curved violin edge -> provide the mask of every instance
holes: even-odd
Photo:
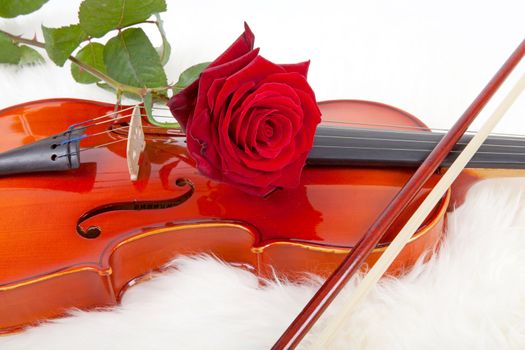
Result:
[[[252,228],[237,222],[195,221],[174,223],[170,226],[149,227],[131,234],[123,234],[114,238],[101,254],[98,263],[87,262],[83,264],[78,264],[0,286],[0,334],[16,332],[22,327],[32,325],[46,319],[62,316],[71,308],[88,309],[95,307],[116,305],[131,282],[158,269],[177,256],[202,253],[203,242],[216,242],[209,246],[209,251],[222,260],[246,262],[256,267],[258,259],[250,251],[256,235]],[[150,255],[146,262],[135,259],[139,255]],[[44,304],[41,298],[29,298],[36,293],[46,297]],[[24,308],[20,308],[20,302],[24,302]]]
[[[373,176],[362,171],[323,168],[318,171],[306,168],[303,186],[297,190],[277,193],[271,200],[259,201],[240,196],[228,187],[202,178],[191,162],[178,162],[186,156],[184,144],[170,145],[169,153],[160,147],[150,149],[151,173],[142,183],[130,185],[123,159],[122,142],[87,153],[86,160],[93,162],[95,171],[90,179],[97,179],[87,195],[79,199],[72,193],[51,187],[52,177],[46,177],[45,190],[35,194],[32,187],[21,187],[25,195],[20,205],[33,205],[48,201],[56,193],[56,205],[64,219],[59,225],[45,224],[45,233],[35,238],[32,229],[33,222],[17,221],[3,227],[4,232],[10,233],[13,227],[22,228],[25,235],[10,235],[23,241],[5,245],[7,264],[14,262],[18,267],[6,273],[0,287],[0,329],[4,331],[62,315],[71,307],[83,309],[115,305],[129,287],[151,272],[156,271],[178,255],[211,254],[222,260],[243,266],[255,266],[252,270],[264,277],[272,277],[275,270],[290,274],[305,271],[326,275],[338,264],[341,254],[331,254],[329,250],[316,250],[322,243],[354,246],[356,230],[349,232],[368,220],[353,221],[341,227],[341,207],[333,193],[357,194],[369,200],[371,196],[360,189],[376,186],[377,192],[372,197],[383,201],[408,174],[406,170],[388,174],[373,169]],[[31,130],[21,128],[3,143],[3,150],[55,134],[72,124],[111,112],[114,105],[75,99],[53,99],[22,104],[29,107],[7,113],[4,123],[7,127],[24,122],[31,126]],[[110,202],[116,203],[134,193],[133,198],[149,199],[162,197],[174,188],[164,185],[168,175],[161,172],[174,161],[178,156],[176,164],[168,169],[179,172],[173,176],[193,179],[198,189],[187,204],[171,212],[162,210],[132,217],[121,211],[95,218],[105,230],[98,240],[82,240],[74,231],[78,218],[91,209]],[[421,244],[428,239],[436,242],[441,235],[442,221],[431,221],[437,227],[414,240],[411,256],[416,256],[422,250],[431,249],[434,244]],[[373,115],[409,118],[384,104],[370,102],[358,113],[363,116],[369,106]],[[4,188],[18,188],[22,182],[39,182],[45,176],[39,175],[3,179]],[[281,205],[295,202],[294,212],[289,212],[288,221],[268,223],[267,216],[255,215],[263,212],[278,218],[282,214]],[[272,244],[263,249],[256,248],[276,241],[275,236],[293,242],[289,244]],[[34,264],[36,260],[27,256],[41,257],[40,251],[47,253],[45,264]],[[23,244],[29,249],[23,255],[11,248]],[[52,259],[49,247],[56,242],[54,253],[65,260]],[[334,104],[348,108],[355,103],[341,101]],[[47,223],[46,215],[35,215],[35,219]],[[210,217],[229,218],[233,220],[209,220]],[[306,220],[306,213],[312,213],[312,220]],[[317,238],[321,244],[307,242]],[[118,177],[123,174],[127,175],[125,181]],[[306,243],[298,246],[299,238]],[[354,217],[364,217],[355,211]],[[79,176],[78,181],[87,181]]]
[[[449,212],[460,206],[464,203],[467,194],[471,187],[477,183],[486,179],[495,178],[525,177],[525,169],[504,169],[473,168],[469,169],[465,169],[454,182],[451,188],[452,190],[452,197],[449,204]]]
[[[267,243],[263,246],[257,247],[260,235],[255,228],[244,222],[208,220],[209,221],[183,221],[155,227],[148,227],[133,233],[124,233],[115,237],[100,255],[99,261],[69,267],[5,285],[0,286],[0,292],[3,302],[0,306],[0,315],[13,315],[10,311],[20,299],[20,295],[32,293],[36,290],[47,297],[45,310],[34,312],[42,305],[40,300],[29,299],[24,302],[28,310],[32,310],[31,315],[24,315],[17,311],[17,320],[0,318],[0,333],[13,333],[40,320],[61,316],[70,308],[88,309],[97,306],[112,306],[119,302],[127,289],[154,271],[158,271],[176,256],[209,253],[220,259],[244,266],[251,266],[256,273],[262,277],[272,277],[277,269],[282,276],[295,277],[303,276],[298,271],[313,271],[321,275],[328,275],[349,250],[335,248],[331,249],[318,247],[312,244],[280,242]],[[419,256],[416,251],[433,249],[441,234],[444,223],[442,213],[447,207],[450,193],[444,199],[439,209],[440,213],[414,237],[412,246],[407,250],[407,254],[414,257],[405,257],[413,263]],[[367,263],[372,265],[385,247],[378,247]],[[149,257],[148,263],[136,261],[136,256],[147,254],[153,251],[157,252]],[[279,258],[284,249],[286,257],[293,251],[298,258],[292,260]],[[311,259],[312,252],[319,255],[317,259]],[[64,305],[64,298],[69,301],[70,305]],[[68,293],[66,297],[57,291]],[[404,266],[396,266],[397,271]],[[30,305],[30,300],[34,301],[35,305]]]
[[[412,123],[420,127],[424,130],[430,130],[430,128],[422,121],[412,114],[400,108],[376,101],[357,99],[335,99],[331,100],[327,100],[319,101],[316,103],[321,107],[327,108],[331,105],[338,107],[339,104],[343,107],[348,104],[355,104],[375,106],[383,110],[390,110],[394,112],[402,115],[409,119]],[[397,125],[388,125],[391,127],[398,128],[402,130],[407,128]],[[332,121],[331,119],[326,122]]]
[[[307,242],[274,240],[270,242],[266,242],[260,246],[255,246],[252,250],[260,255],[260,263],[258,269],[262,276],[275,276],[277,270],[279,276],[283,276],[288,279],[300,278],[305,275],[297,271],[306,271],[326,277],[335,269],[352,248],[329,247]],[[438,247],[445,230],[445,215],[449,207],[449,203],[452,195],[450,188],[433,213],[430,220],[416,232],[400,255],[399,259],[392,264],[388,271],[389,275],[398,275],[414,264],[423,255],[426,259],[430,257],[427,253],[435,251]],[[364,269],[373,266],[390,242],[385,242],[376,246],[362,267]]]
[[[408,118],[415,124],[421,127],[428,128],[426,124],[412,114],[402,109],[382,102],[376,101],[357,99],[333,99],[329,100],[317,101],[318,105],[324,107],[331,105],[361,104],[379,107],[381,109],[389,109]],[[0,114],[6,113],[13,109],[17,109],[39,104],[68,103],[72,103],[87,104],[105,107],[109,109],[115,109],[115,103],[100,101],[66,97],[56,97],[54,98],[42,99],[23,102],[0,109]],[[128,105],[121,105],[120,108],[128,108]]]
[[[110,277],[113,271],[109,268],[103,269],[96,266],[73,266],[25,280],[6,285],[0,286],[0,293],[2,301],[0,305],[0,334],[7,334],[19,331],[26,326],[37,324],[44,319],[52,318],[65,314],[69,308],[87,309],[97,306],[109,306],[115,304],[115,300],[109,292],[111,288]],[[39,295],[39,298],[31,298],[35,295]]]
[[[65,97],[67,98],[56,97],[58,98],[41,99],[24,102],[4,108],[0,110],[0,114],[6,113],[13,109],[17,109],[37,104],[64,103],[64,102],[75,103],[83,103],[96,105],[104,107],[112,108],[116,107],[114,103],[105,102],[92,100],[72,98]]]

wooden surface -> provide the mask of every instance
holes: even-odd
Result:
[[[305,169],[300,187],[294,190],[278,191],[264,199],[245,194],[230,186],[212,181],[200,175],[187,155],[183,137],[155,133],[146,137],[148,143],[138,181],[130,182],[125,158],[126,141],[81,152],[81,168],[68,172],[16,175],[0,179],[2,210],[0,264],[0,327],[6,331],[42,318],[58,315],[70,307],[85,308],[115,304],[125,289],[144,274],[160,267],[179,254],[211,253],[224,260],[246,266],[266,277],[274,271],[291,278],[303,272],[327,275],[335,268],[342,258],[359,240],[363,232],[411,175],[411,170],[334,168],[326,167]],[[74,123],[111,112],[113,106],[94,102],[71,100],[50,100],[22,105],[4,110],[0,115],[0,128],[6,137],[0,142],[0,149],[5,150],[61,132]],[[84,229],[90,226],[98,226],[102,233],[94,239],[86,239],[77,233],[75,227],[81,216],[99,206],[128,201],[161,200],[178,197],[189,191],[189,186],[176,186],[177,179],[189,179],[196,190],[187,201],[173,208],[144,211],[115,211],[94,216],[81,224]],[[414,263],[421,252],[433,248],[442,233],[444,214],[448,204],[448,195],[441,202],[413,239],[392,271]],[[127,134],[114,131],[82,140],[84,148],[122,139]],[[370,114],[379,119],[383,113],[391,118],[396,115],[410,125],[417,122],[384,105],[371,104]],[[332,113],[332,117],[352,118],[352,113],[342,114],[343,109],[351,110],[354,105],[370,105],[361,101],[327,102],[331,109],[338,104],[341,114]],[[377,246],[368,263],[373,264],[392,236],[388,235]],[[105,124],[86,129],[88,134],[98,134],[112,124]],[[341,197],[353,199],[354,206],[341,205]],[[425,193],[440,176],[436,174],[426,187]],[[422,193],[411,206],[422,200]]]

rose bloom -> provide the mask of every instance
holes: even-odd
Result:
[[[320,112],[313,92],[306,79],[309,62],[294,64],[275,64],[258,55],[259,49],[254,49],[254,35],[245,23],[245,32],[221,55],[202,72],[198,80],[171,98],[167,105],[186,133],[188,151],[197,164],[197,168],[206,176],[235,186],[249,193],[263,196],[278,188],[293,188],[299,185],[301,172],[312,145],[316,127],[320,120]]]

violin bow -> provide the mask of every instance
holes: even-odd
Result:
[[[347,255],[338,267],[323,284],[309,302],[275,343],[271,350],[294,349],[309,331],[350,279],[359,269],[373,249],[398,217],[406,208],[429,178],[438,168],[444,159],[467,130],[472,122],[525,55],[525,40],[523,40],[503,65],[449,131],[441,140],[425,160],[382,212],[356,245]]]
[[[373,266],[366,274],[343,307],[343,310],[338,312],[338,316],[327,325],[315,341],[313,349],[326,349],[347,319],[354,308],[368,293],[386,271],[442,197],[484,142],[497,124],[523,91],[525,87],[525,74],[524,74],[489,118],[466,146],[413,214]]]

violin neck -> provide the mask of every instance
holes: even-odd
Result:
[[[342,166],[406,167],[418,167],[424,160],[437,144],[444,134],[435,132],[374,129],[319,126],[316,132],[313,147],[309,154],[307,161],[307,165]],[[525,138],[517,136],[490,136],[469,163],[467,168],[505,169],[525,169]],[[444,161],[441,166],[447,167],[453,162],[459,153],[473,136],[465,134]]]

